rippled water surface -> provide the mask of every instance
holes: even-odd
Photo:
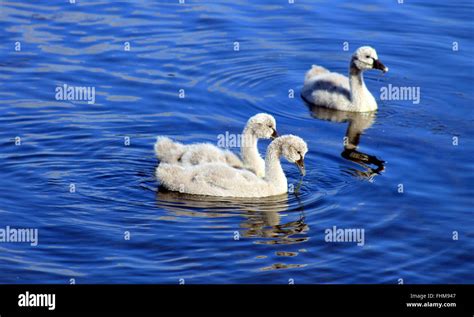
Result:
[[[0,228],[38,228],[39,244],[0,242],[0,283],[103,283],[241,283],[400,283],[474,283],[473,153],[473,1],[366,1],[362,2],[294,0],[254,1],[127,1],[0,1],[0,6],[1,49],[0,72]],[[282,163],[290,182],[297,190],[282,196],[249,200],[192,196],[159,190],[153,172],[158,163],[152,150],[156,135],[167,135],[186,143],[203,141],[216,143],[219,134],[240,133],[248,117],[259,112],[274,114],[280,134],[296,133],[307,141],[309,149],[306,159],[307,175],[301,180],[294,164]],[[385,76],[376,71],[365,74],[366,84],[379,102],[379,111],[373,114],[338,113],[310,107],[299,97],[305,71],[314,63],[346,74],[351,53],[360,45],[372,45],[390,70]],[[332,227],[364,229],[365,244],[325,242],[325,230]],[[56,100],[56,87],[64,85],[95,87],[95,102]],[[409,100],[380,100],[380,88],[389,86],[420,87],[420,101],[418,105]],[[258,146],[263,154],[268,142],[261,141]]]

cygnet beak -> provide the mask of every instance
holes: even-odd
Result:
[[[305,176],[306,173],[305,168],[304,162],[303,158],[300,158],[299,160],[294,163],[297,165],[297,166],[302,176]]]
[[[384,65],[378,60],[373,59],[375,60],[373,62],[373,67],[374,69],[378,69],[382,71],[384,73],[388,72],[388,67],[387,67]]]
[[[279,135],[276,129],[273,129],[273,134],[272,132],[271,138],[274,139],[278,137]]]

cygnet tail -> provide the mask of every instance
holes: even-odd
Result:
[[[163,136],[158,136],[156,142],[154,146],[154,150],[157,157],[162,163],[177,163],[183,155],[184,151],[184,145],[178,142],[173,142],[170,138]]]
[[[329,73],[329,69],[328,71],[326,68],[316,65],[312,65],[312,69],[308,70],[305,76],[305,83],[315,76],[321,75],[322,74]]]
[[[187,181],[185,176],[184,169],[182,166],[172,164],[162,163],[156,168],[156,172],[155,174],[157,179],[160,185],[168,189],[168,190],[182,192],[184,191],[184,185]]]

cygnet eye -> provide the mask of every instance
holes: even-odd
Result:
[[[366,58],[369,59],[370,57],[370,55],[366,55]]]

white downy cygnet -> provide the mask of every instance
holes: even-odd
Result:
[[[287,179],[280,164],[280,157],[282,156],[290,162],[295,163],[303,176],[305,174],[304,157],[308,150],[306,142],[299,137],[292,135],[285,135],[276,138],[270,144],[267,149],[265,160],[265,177],[261,178],[249,171],[244,169],[237,169],[220,162],[186,166],[162,163],[156,168],[156,176],[161,185],[169,190],[178,191],[182,193],[226,197],[264,197],[283,194],[287,192]]]
[[[258,151],[257,145],[258,139],[265,139],[274,138],[278,135],[276,129],[276,122],[272,115],[264,113],[260,113],[251,117],[247,122],[242,134],[243,141],[241,145],[241,159],[235,154],[228,150],[220,148],[210,143],[200,143],[187,145],[172,141],[169,137],[159,136],[158,137],[154,147],[156,155],[161,163],[165,163],[183,165],[196,165],[214,162],[222,162],[234,167],[248,169],[262,178],[265,174],[265,163]]]
[[[357,49],[352,56],[349,68],[349,78],[341,74],[337,73],[331,72],[323,67],[315,65],[306,73],[304,84],[301,95],[308,103],[333,109],[345,111],[362,112],[373,111],[377,109],[377,102],[364,83],[363,72],[370,69],[378,69],[384,72],[388,72],[388,68],[381,63],[374,48],[368,46],[364,46]]]

